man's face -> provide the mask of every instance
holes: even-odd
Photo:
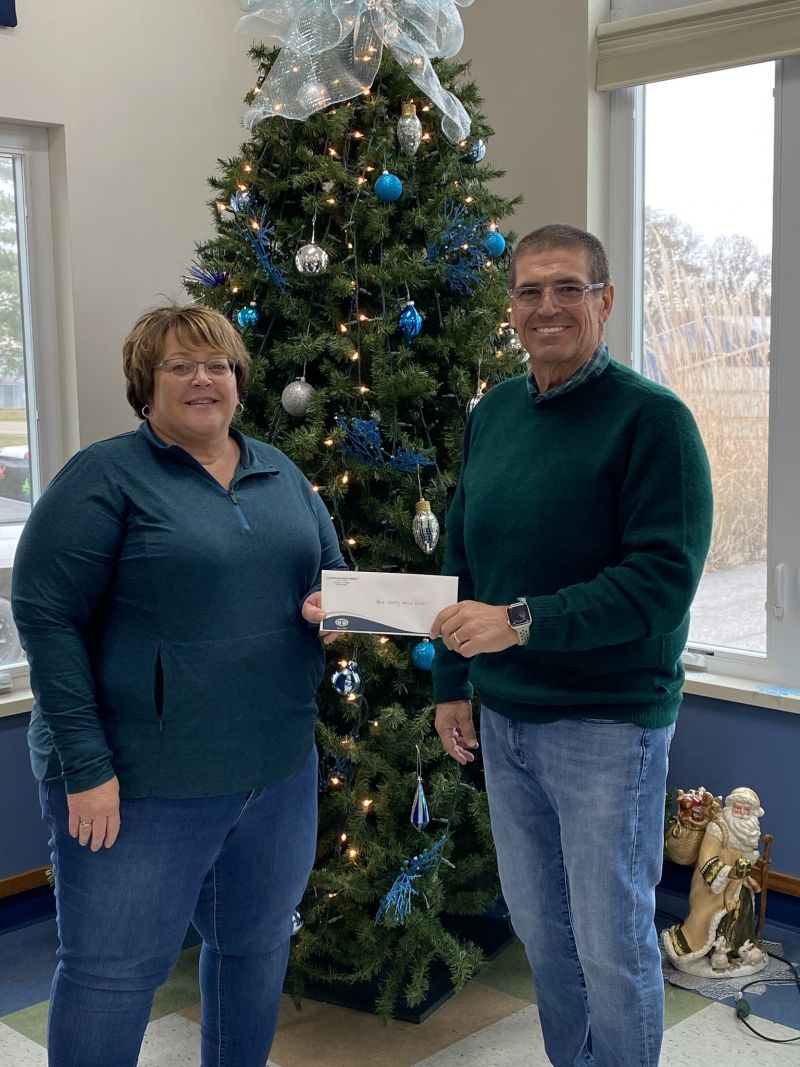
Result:
[[[533,370],[565,380],[587,362],[600,343],[603,327],[611,311],[614,293],[613,286],[609,284],[603,289],[587,293],[582,303],[569,307],[561,307],[553,303],[552,294],[548,289],[539,308],[533,309],[520,308],[513,301],[510,319],[530,357]],[[544,287],[566,282],[581,285],[592,283],[587,258],[582,249],[558,248],[524,255],[517,261],[515,287],[528,286]]]

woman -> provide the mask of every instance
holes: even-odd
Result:
[[[203,308],[172,305],[143,314],[124,343],[123,360],[128,400],[143,421],[137,430],[89,446],[71,459],[36,504],[19,544],[14,574],[14,616],[29,658],[35,702],[30,731],[32,761],[53,846],[60,947],[50,1006],[49,1063],[53,1067],[134,1067],[156,988],[165,981],[177,960],[190,920],[201,937],[202,1067],[264,1067],[271,1048],[294,915],[313,863],[316,829],[315,691],[324,667],[318,634],[320,570],[345,567],[331,518],[303,475],[283,453],[230,427],[248,379],[249,356],[237,332],[223,316]]]

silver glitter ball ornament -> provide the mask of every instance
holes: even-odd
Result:
[[[467,415],[471,414],[471,413],[477,405],[482,399],[484,394],[479,389],[470,399],[467,404],[466,409]]]
[[[299,910],[295,909],[292,916],[292,920],[291,935],[294,936],[302,929],[304,922]]]
[[[314,242],[302,245],[295,256],[295,264],[298,271],[303,274],[319,274],[325,271],[329,263],[328,253]]]
[[[413,102],[407,102],[402,105],[402,113],[396,128],[397,136],[401,151],[405,156],[412,156],[416,154],[421,142],[423,129],[422,124],[417,115],[415,106]]]
[[[416,503],[416,513],[413,520],[412,529],[415,542],[428,556],[435,550],[439,536],[439,523],[432,511],[430,503],[426,500],[422,499]]]
[[[306,382],[306,378],[302,377],[287,385],[281,395],[281,402],[286,412],[295,417],[299,417],[305,414],[315,391],[313,387]]]

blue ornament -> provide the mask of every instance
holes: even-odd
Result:
[[[422,670],[430,670],[434,660],[436,651],[435,646],[428,638],[425,638],[413,647],[411,654],[412,661],[416,667]]]
[[[484,242],[484,246],[489,255],[496,258],[500,257],[504,252],[506,248],[506,241],[502,233],[497,230],[491,230],[488,234]]]
[[[253,328],[257,326],[261,317],[260,312],[253,301],[249,306],[244,307],[239,310],[237,314],[237,322],[240,328]]]
[[[385,170],[375,183],[374,188],[376,194],[380,200],[387,203],[391,203],[397,201],[400,197],[403,190],[403,183],[397,176]]]
[[[485,156],[487,149],[485,141],[481,138],[476,138],[469,146],[462,157],[463,161],[470,164],[476,164],[482,161]]]
[[[430,821],[429,810],[423,784],[422,777],[418,775],[418,782],[413,801],[410,816],[410,820],[413,826],[419,831],[423,831]]]
[[[361,692],[362,680],[356,661],[350,661],[345,667],[341,667],[331,676],[331,681],[336,691],[342,695],[357,694]]]
[[[408,338],[416,337],[421,331],[423,323],[422,317],[415,307],[414,302],[410,300],[404,307],[400,314],[398,321],[398,325],[403,334]]]

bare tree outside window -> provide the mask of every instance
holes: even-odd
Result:
[[[760,108],[760,128],[772,129],[771,64],[657,84],[647,88],[644,255],[643,371],[676,391],[692,409],[706,444],[712,469],[715,499],[715,519],[711,550],[694,607],[690,643],[759,652],[766,651],[767,489],[768,477],[771,263],[763,222],[748,210],[754,180],[759,181],[761,202],[772,203],[772,173],[767,165],[749,172],[747,161],[735,156],[733,142],[724,153],[720,145],[731,125]],[[698,202],[711,195],[729,205],[728,210],[704,220]]]

